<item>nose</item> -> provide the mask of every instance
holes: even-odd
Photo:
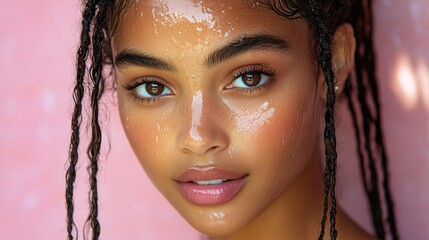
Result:
[[[220,151],[228,147],[230,140],[226,128],[227,124],[223,124],[228,119],[221,119],[224,117],[218,107],[214,102],[209,99],[205,99],[201,91],[199,91],[193,95],[191,102],[184,105],[182,113],[179,117],[181,121],[178,121],[181,126],[177,140],[177,144],[180,151],[190,154],[202,155],[207,153]]]

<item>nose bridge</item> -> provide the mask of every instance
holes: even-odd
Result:
[[[190,116],[191,120],[190,132],[189,133],[192,140],[197,141],[202,141],[201,133],[199,132],[199,128],[201,128],[203,111],[203,98],[202,93],[203,92],[199,91],[193,96],[191,104],[191,112]],[[207,111],[205,108],[205,113],[207,113]]]
[[[178,139],[178,145],[181,151],[192,152],[198,154],[203,154],[210,150],[221,149],[226,147],[229,142],[227,134],[216,121],[213,117],[215,112],[218,107],[211,101],[209,96],[204,94],[200,89],[193,94],[192,99],[186,101],[181,118],[183,123],[181,127],[180,135]]]

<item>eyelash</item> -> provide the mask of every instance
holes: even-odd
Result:
[[[262,85],[257,87],[241,88],[233,88],[236,90],[246,94],[251,94],[264,89],[268,87],[272,84],[273,84],[276,79],[274,78],[278,75],[277,74],[273,69],[263,66],[259,65],[250,65],[238,69],[236,73],[234,75],[231,84],[239,77],[240,77],[246,74],[262,74],[268,76],[269,78],[266,83],[262,84]]]
[[[250,65],[243,67],[239,68],[233,76],[233,80],[231,81],[230,85],[238,78],[243,76],[246,74],[262,74],[268,76],[267,82],[259,86],[255,87],[243,88],[235,87],[227,88],[231,89],[247,94],[252,94],[270,86],[275,81],[275,77],[278,74],[272,69],[264,66],[258,65]],[[145,98],[136,96],[134,92],[136,88],[143,84],[148,84],[152,83],[164,85],[166,87],[168,87],[156,78],[152,77],[148,77],[144,78],[140,78],[133,81],[129,83],[121,85],[123,88],[128,91],[133,100],[137,101],[138,103],[151,104],[155,103],[165,97],[165,95],[158,96],[150,98]]]
[[[163,98],[165,96],[161,96],[150,98],[144,98],[136,96],[134,92],[137,87],[144,84],[152,84],[150,83],[160,84],[166,86],[165,84],[160,81],[156,78],[150,77],[146,77],[144,78],[140,78],[133,81],[127,84],[123,84],[122,87],[129,92],[129,94],[132,98],[134,100],[139,103],[147,104],[151,104],[155,103]]]

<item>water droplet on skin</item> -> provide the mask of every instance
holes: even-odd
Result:
[[[211,211],[209,214],[210,219],[215,220],[221,220],[225,217],[225,213],[222,211]]]
[[[287,138],[286,139],[286,134],[284,133],[282,133],[282,146],[283,148],[286,144]]]
[[[200,133],[198,132],[198,128],[201,124],[201,119],[203,107],[202,93],[199,90],[193,97],[191,108],[192,114],[191,118],[192,120],[192,125],[190,131],[191,138],[195,140],[196,141],[200,141],[201,139]]]
[[[128,131],[129,127],[128,121],[129,123],[129,117],[126,117],[125,122],[125,127]]]
[[[216,22],[213,16],[211,8],[204,6],[202,1],[198,2],[193,2],[189,1],[183,2],[177,2],[173,1],[166,3],[162,1],[157,1],[152,4],[152,14],[155,20],[157,20],[165,26],[170,27],[176,23],[186,21],[194,23],[201,23],[209,27]]]
[[[231,145],[228,149],[228,154],[230,159],[233,159],[235,154],[234,147]]]
[[[249,131],[253,131],[259,128],[271,118],[275,112],[275,108],[268,108],[269,103],[265,102],[257,109],[252,111],[248,110],[239,109],[235,107],[227,102],[224,103],[228,106],[233,110],[235,119],[234,119],[236,127],[242,131],[248,132]]]

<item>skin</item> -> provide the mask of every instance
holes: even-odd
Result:
[[[303,19],[289,20],[280,17],[270,10],[261,8],[251,2],[237,1],[218,1],[214,4],[203,1],[175,0],[171,1],[143,1],[133,3],[125,13],[112,39],[113,59],[117,59],[125,51],[143,53],[166,61],[171,69],[125,62],[115,62],[114,74],[119,87],[117,91],[119,111],[126,134],[135,153],[147,174],[158,189],[187,221],[198,230],[214,239],[318,239],[323,202],[323,178],[321,172],[321,139],[326,89],[323,78],[319,73],[312,54],[311,35],[306,23]],[[177,187],[175,180],[186,168],[216,166],[249,175],[243,189],[227,203],[215,206],[199,206],[186,200]],[[208,66],[206,59],[212,52],[241,37],[260,35],[271,35],[288,43],[285,49],[274,48],[253,49]],[[345,79],[353,63],[354,39],[350,25],[343,25],[338,29],[334,39],[335,45],[333,61],[340,93]],[[346,216],[340,210],[337,217],[339,239],[372,239]],[[253,90],[245,89],[237,76],[249,69],[253,71],[257,69],[276,73],[261,87]],[[143,78],[155,79],[168,89],[164,95],[149,99],[142,99],[145,88],[141,86],[131,89]]]

